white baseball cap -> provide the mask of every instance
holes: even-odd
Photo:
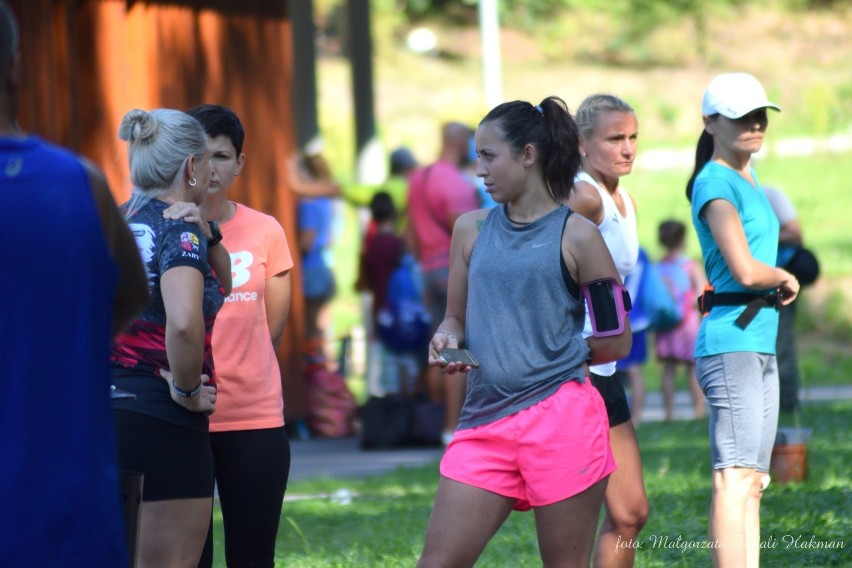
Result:
[[[702,113],[706,116],[720,114],[730,119],[736,119],[746,115],[757,108],[771,108],[777,111],[782,110],[776,104],[769,101],[764,89],[758,80],[750,74],[742,72],[733,72],[719,75],[712,79],[704,94],[702,104]]]

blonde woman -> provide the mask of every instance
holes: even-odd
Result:
[[[113,411],[118,433],[119,462],[121,469],[145,474],[139,543],[139,567],[196,566],[207,532],[212,503],[213,479],[207,416],[215,410],[216,396],[211,340],[214,319],[231,287],[230,257],[221,242],[221,234],[215,226],[205,224],[205,231],[189,221],[164,219],[163,211],[178,200],[202,204],[210,181],[210,158],[204,132],[197,120],[178,110],[159,109],[148,112],[136,109],[126,113],[119,130],[120,137],[128,142],[132,195],[123,210],[147,269],[150,300],[145,308],[123,333],[116,337],[111,357],[114,385],[137,396],[133,399],[114,400]]]

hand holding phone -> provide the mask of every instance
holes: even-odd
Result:
[[[474,356],[469,350],[463,349],[444,348],[443,350],[439,352],[433,347],[432,352],[433,357],[442,361],[445,366],[451,363],[459,363],[474,368],[478,368],[480,365]]]

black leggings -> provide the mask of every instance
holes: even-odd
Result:
[[[273,567],[275,547],[283,499],[289,475],[291,457],[289,440],[283,426],[279,428],[210,433],[216,483],[223,517],[226,563],[230,568],[253,567]],[[212,518],[211,527],[199,565],[200,568],[211,568],[213,559]]]

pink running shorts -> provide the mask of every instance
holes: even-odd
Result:
[[[616,467],[609,443],[609,427],[605,406],[598,392],[586,377],[586,382],[567,381],[552,395],[531,407],[486,425],[457,431],[447,448],[440,465],[440,472],[444,477],[517,500],[514,510],[526,511],[533,507],[549,505],[579,494],[614,471]]]

